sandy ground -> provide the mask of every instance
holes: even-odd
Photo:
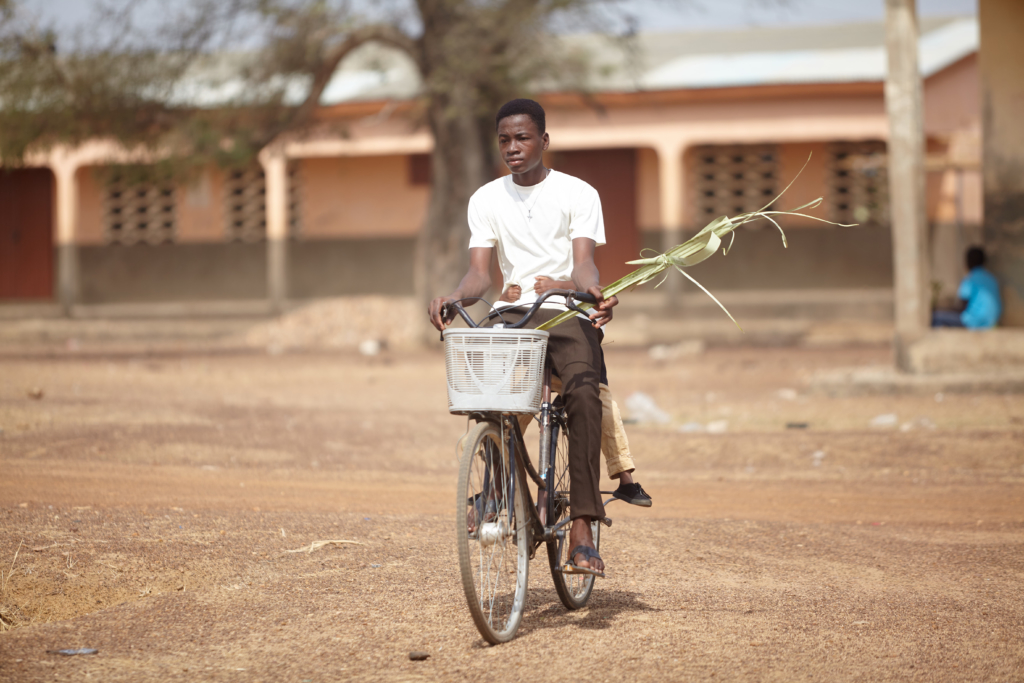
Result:
[[[543,561],[532,564],[528,609],[515,641],[487,648],[472,625],[460,586],[454,544],[455,444],[467,423],[446,413],[442,357],[434,352],[408,356],[187,354],[0,356],[0,681],[495,680],[1023,680],[1024,668],[1024,400],[1020,395],[964,394],[830,398],[806,393],[815,370],[888,361],[887,350],[731,349],[654,362],[643,352],[608,349],[612,388],[620,399],[643,390],[673,417],[669,425],[629,425],[640,480],[656,501],[648,511],[613,504],[601,547],[609,572],[584,610],[569,614],[560,606]],[[97,655],[62,657],[46,650],[95,647]],[[722,433],[680,431],[681,425],[714,423]],[[355,541],[295,553],[318,539]],[[896,415],[889,427],[869,426],[882,413]],[[425,662],[408,661],[413,650],[431,654]]]

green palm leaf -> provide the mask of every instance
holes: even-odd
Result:
[[[799,216],[842,227],[852,227],[853,225],[836,223],[801,213],[805,209],[818,207],[824,199],[820,197],[790,211],[772,211],[766,210],[789,189],[806,167],[807,162],[783,190],[760,210],[743,214],[733,217],[721,216],[713,220],[687,241],[661,254],[648,249],[654,256],[630,261],[626,264],[642,266],[622,278],[602,288],[605,299],[650,282],[665,273],[655,287],[659,286],[668,276],[668,269],[674,268],[705,292],[719,306],[742,332],[741,327],[720,301],[684,270],[709,258],[722,246],[722,238],[729,234],[731,242],[721,250],[725,256],[731,247],[735,229],[745,224],[758,220],[768,220],[779,229],[784,247],[788,247],[785,233],[773,216]],[[576,316],[575,312],[567,311],[538,326],[539,331],[550,329]],[[580,309],[587,310],[593,307],[589,304],[580,304]]]

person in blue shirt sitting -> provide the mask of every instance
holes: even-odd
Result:
[[[965,304],[963,311],[937,310],[933,312],[932,327],[964,327],[970,329],[988,329],[995,326],[1002,312],[1002,304],[997,280],[984,266],[987,258],[983,248],[974,246],[968,249],[966,256],[968,275],[961,281],[958,291],[958,296]]]

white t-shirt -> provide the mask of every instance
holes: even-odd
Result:
[[[469,201],[468,220],[471,233],[470,247],[496,247],[499,263],[506,287],[516,283],[522,288],[522,297],[514,304],[500,302],[499,306],[530,304],[538,298],[533,288],[537,276],[546,276],[555,280],[570,280],[573,268],[572,240],[581,237],[590,238],[599,246],[605,243],[604,224],[599,195],[594,188],[582,180],[551,169],[545,180],[533,186],[522,187],[514,184],[510,175],[492,181],[476,191]],[[553,299],[543,305],[547,308],[566,309]]]

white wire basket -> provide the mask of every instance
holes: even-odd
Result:
[[[544,362],[549,335],[548,331],[483,328],[459,329],[444,330],[449,409],[452,414],[466,414],[474,412],[536,413],[540,408],[542,379]]]

